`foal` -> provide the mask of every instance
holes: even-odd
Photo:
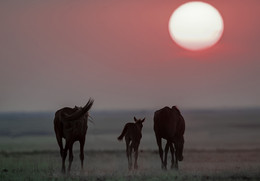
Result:
[[[128,167],[130,171],[132,168],[132,149],[134,149],[135,155],[134,169],[138,169],[137,161],[138,155],[138,148],[142,137],[142,133],[141,133],[143,125],[142,124],[145,120],[145,118],[141,120],[142,119],[136,119],[134,116],[135,123],[128,123],[125,125],[123,130],[121,134],[118,138],[119,141],[121,141],[125,135],[126,147],[126,152],[128,160]]]

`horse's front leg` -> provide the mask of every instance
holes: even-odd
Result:
[[[138,169],[137,158],[138,160],[138,150],[139,144],[140,143],[136,144],[134,148],[135,154],[135,159],[134,168],[137,169]]]
[[[130,148],[130,140],[131,139],[125,138],[126,144],[126,154],[128,161],[128,168],[130,171],[132,166],[131,163]]]
[[[129,170],[133,169],[132,168],[132,152],[133,148],[133,144],[132,141],[129,147]]]

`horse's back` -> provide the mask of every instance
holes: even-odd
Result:
[[[175,110],[168,107],[165,107],[159,110],[154,113],[154,128],[155,134],[165,139],[174,139],[174,138],[177,133],[179,128],[178,125],[179,119],[180,119],[178,111],[175,111]]]
[[[74,113],[78,109],[68,107],[64,107],[64,108],[57,110],[55,114],[54,123],[55,133],[57,134],[61,134],[62,137],[66,139],[70,137],[73,137],[78,138],[85,135],[88,127],[87,122],[87,118],[84,117],[84,115],[80,117],[77,119],[72,120],[68,120],[65,118],[69,115]]]
[[[138,129],[134,123],[128,123],[126,124],[127,128],[126,136],[130,138],[131,140],[140,141],[140,140],[142,137],[141,131]]]
[[[172,123],[176,122],[174,113],[172,111],[169,107],[164,107],[164,108],[159,110],[154,113],[154,126],[157,127],[168,127],[172,125]]]

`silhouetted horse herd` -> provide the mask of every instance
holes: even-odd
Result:
[[[73,159],[73,154],[72,150],[74,141],[79,141],[80,145],[80,153],[81,167],[83,170],[84,150],[85,139],[88,127],[88,122],[89,114],[88,112],[91,108],[94,102],[94,99],[89,99],[88,103],[83,107],[78,107],[76,106],[73,108],[66,107],[56,111],[54,121],[54,128],[56,136],[57,141],[60,148],[60,153],[62,160],[62,172],[65,173],[65,160],[67,156],[67,152],[69,151],[69,161],[68,172],[70,172],[71,166]],[[167,169],[167,155],[170,148],[172,158],[171,163],[171,168],[175,168],[178,169],[178,161],[183,161],[184,134],[185,130],[185,123],[184,119],[179,110],[176,106],[171,107],[173,108],[165,107],[159,110],[155,111],[154,116],[154,130],[158,147],[159,147],[159,154],[160,156],[162,169]],[[137,158],[138,160],[138,149],[142,136],[142,129],[145,118],[141,119],[134,118],[135,123],[128,123],[125,125],[121,134],[118,138],[118,140],[122,140],[125,136],[126,148],[126,153],[128,160],[128,167],[130,171],[132,168],[132,151],[134,151],[134,169],[138,169]],[[165,154],[163,156],[162,139],[166,139],[166,145],[164,150]],[[65,138],[65,148],[63,145],[62,139]]]

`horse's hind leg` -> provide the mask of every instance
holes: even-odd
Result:
[[[69,148],[69,162],[68,171],[69,173],[71,169],[71,165],[73,160],[73,144],[71,144]]]
[[[171,163],[171,169],[175,168],[174,167],[174,155],[175,157],[174,152],[174,148],[172,143],[170,143],[170,149],[172,158]]]
[[[163,165],[164,163],[164,169],[167,169],[167,157],[169,148],[171,143],[168,141],[167,142],[165,148],[164,162]]]
[[[165,169],[163,159],[163,154],[162,143],[161,139],[157,134],[156,137],[157,144],[159,148],[159,153],[161,161],[162,167],[161,165],[162,169]]]
[[[128,161],[128,167],[130,171],[132,166],[132,161],[130,151],[131,147],[130,149],[130,139],[129,138],[125,138],[126,144],[126,153]]]
[[[175,153],[175,161],[174,168],[177,169],[178,169],[178,163],[177,154],[177,150]]]
[[[69,145],[67,141],[66,140],[66,144],[64,150],[63,148],[62,157],[62,172],[65,173],[65,161],[67,156],[67,152],[69,148]]]
[[[84,153],[84,150],[85,138],[81,140],[80,143],[80,155],[81,165],[81,169],[83,169]]]

